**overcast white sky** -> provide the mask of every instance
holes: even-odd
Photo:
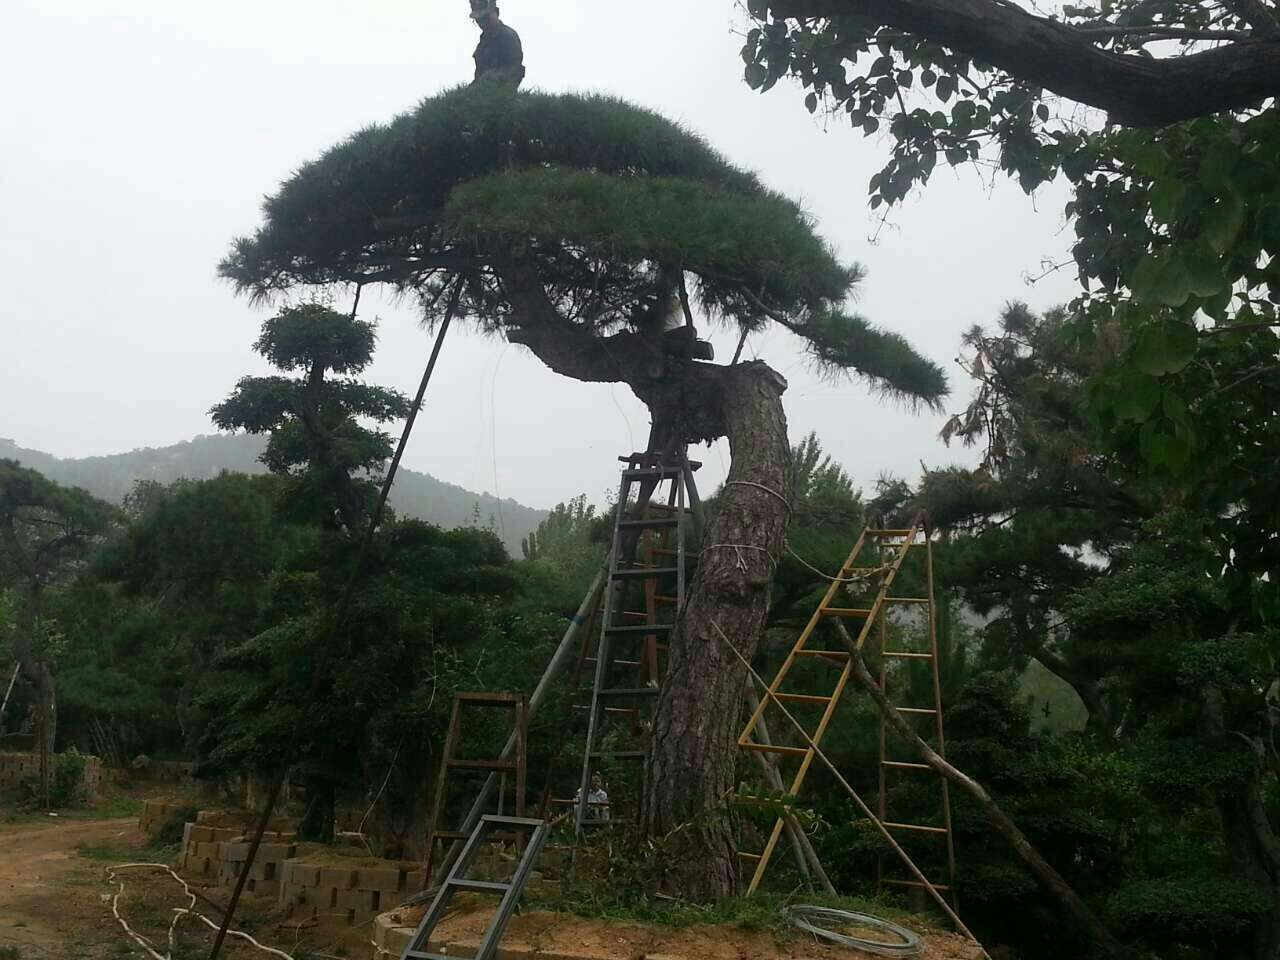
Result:
[[[6,42],[0,69],[0,344],[0,435],[61,456],[87,456],[164,445],[213,431],[206,412],[244,374],[264,369],[249,347],[264,316],[216,279],[215,267],[233,237],[258,225],[260,199],[300,164],[355,129],[409,109],[423,96],[470,78],[476,35],[464,0],[6,0],[0,22]],[[992,321],[1003,302],[1016,296],[1042,309],[1074,293],[1070,270],[1028,286],[1044,258],[1063,259],[1071,239],[1060,217],[1066,191],[1052,187],[1029,199],[1003,180],[989,191],[974,171],[939,170],[926,193],[909,201],[871,243],[877,222],[866,205],[866,181],[882,164],[888,145],[809,117],[794,86],[756,95],[741,81],[741,14],[733,1],[505,0],[503,18],[523,35],[529,85],[551,91],[604,90],[678,119],[772,186],[800,199],[842,256],[867,266],[857,309],[953,371],[950,410],[962,406],[969,387],[952,362],[963,328]],[[404,463],[449,481],[544,508],[583,491],[600,503],[616,481],[615,455],[645,443],[648,416],[625,388],[582,384],[553,375],[519,347],[455,331],[447,345]],[[969,457],[936,441],[943,416],[913,414],[879,403],[857,384],[824,382],[807,369],[796,341],[780,330],[749,341],[748,352],[765,359],[790,380],[784,399],[793,440],[814,429],[832,454],[865,486],[886,469],[914,479],[922,460],[932,465]],[[430,345],[410,308],[368,298],[362,315],[380,317],[381,346],[369,380],[413,392]],[[707,492],[723,477],[727,448],[700,451]],[[714,336],[721,360],[732,356],[732,337]]]

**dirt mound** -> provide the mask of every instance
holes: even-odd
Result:
[[[630,960],[659,956],[682,960],[762,960],[769,957],[784,960],[860,960],[872,956],[860,951],[825,945],[797,929],[794,936],[780,938],[771,931],[728,925],[699,925],[679,928],[629,921],[591,919],[544,911],[528,911],[512,918],[503,939],[503,946],[512,949],[528,948],[542,953],[607,960]],[[457,912],[451,912],[437,928],[433,940],[446,943],[478,941],[492,918],[492,902],[459,896]],[[956,934],[920,927],[924,960],[976,960],[983,955],[979,946]],[[420,907],[398,911],[404,925],[416,925],[426,908]]]

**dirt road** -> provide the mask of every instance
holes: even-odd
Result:
[[[135,818],[92,821],[61,819],[31,824],[0,825],[0,947],[17,947],[20,958],[59,958],[84,953],[83,946],[102,941],[114,922],[101,896],[105,891],[102,864],[76,856],[78,845],[128,847],[142,844]]]

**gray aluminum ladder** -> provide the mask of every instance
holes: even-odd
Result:
[[[431,934],[444,915],[452,894],[463,892],[479,892],[499,895],[500,899],[494,916],[485,932],[473,960],[492,960],[498,945],[550,831],[549,825],[542,819],[485,815],[479,821],[422,919],[402,956],[402,960],[459,960],[454,956],[428,951]],[[509,883],[467,879],[466,875],[490,831],[495,829],[511,833],[527,833],[528,837]]]
[[[641,711],[633,705],[647,700],[650,714],[660,690],[661,672],[657,665],[657,636],[669,637],[685,601],[687,536],[696,496],[691,477],[696,466],[690,462],[682,444],[664,454],[653,451],[618,458],[624,463],[615,515],[610,568],[604,596],[580,786],[575,805],[575,838],[581,840],[584,830],[616,821],[591,815],[590,788],[593,771],[602,760],[645,760],[647,749],[600,749],[610,717],[627,717],[634,726]],[[645,583],[649,616],[640,624],[626,624],[627,585],[637,581]],[[675,532],[675,547],[649,551],[652,564],[636,559],[642,537],[664,531]],[[615,643],[640,641],[644,646],[631,657],[615,657]],[[665,622],[652,622],[655,599],[669,608],[672,616]],[[618,667],[639,668],[630,684],[617,681]],[[662,484],[668,482],[667,503],[653,503],[651,498]],[[632,488],[639,486],[634,512],[628,512]],[[662,595],[658,588],[664,583],[675,592]],[[670,557],[665,565],[657,557]]]

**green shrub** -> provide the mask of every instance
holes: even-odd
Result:
[[[59,809],[84,805],[88,798],[84,783],[84,777],[87,764],[86,758],[73,747],[64,752],[50,756],[49,787],[49,807]],[[39,805],[43,801],[39,774],[35,773],[19,782],[19,794],[24,804]]]
[[[1124,886],[1111,897],[1110,914],[1117,933],[1137,935],[1154,942],[1221,947],[1224,943],[1247,932],[1254,921],[1269,911],[1269,899],[1264,890],[1244,882],[1211,876],[1191,878],[1171,878],[1141,881]]]

